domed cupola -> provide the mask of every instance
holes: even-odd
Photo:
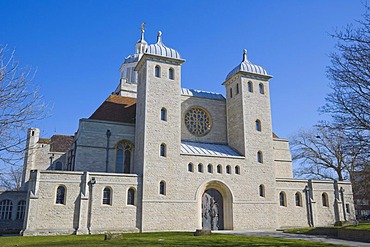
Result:
[[[247,58],[247,51],[248,50],[244,49],[243,54],[243,59],[241,63],[237,66],[227,75],[226,80],[226,81],[232,77],[240,71],[264,76],[268,76],[270,77],[267,73],[267,71],[262,67],[258,65],[252,64]]]
[[[163,34],[159,30],[157,38],[157,42],[158,43],[149,45],[146,51],[145,52],[146,54],[150,54],[159,56],[177,59],[181,59],[180,54],[174,49],[170,48],[166,46],[162,43],[162,39],[161,35]]]

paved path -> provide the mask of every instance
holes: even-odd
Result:
[[[280,231],[212,231],[212,233],[218,233],[238,235],[248,236],[267,237],[285,238],[287,239],[304,240],[318,242],[330,243],[331,244],[348,246],[359,247],[370,246],[370,243],[359,242],[353,241],[343,240],[334,238],[330,238],[326,236],[320,235],[312,235],[294,234],[284,233]]]

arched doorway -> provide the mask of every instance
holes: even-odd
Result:
[[[223,230],[224,228],[224,223],[223,202],[223,198],[220,192],[215,189],[208,189],[203,193],[202,200],[202,229],[215,230]]]

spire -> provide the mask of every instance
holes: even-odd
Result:
[[[136,54],[140,54],[144,53],[147,47],[147,43],[144,39],[145,27],[146,23],[145,22],[141,24],[141,38],[137,41],[136,46]]]
[[[243,58],[242,62],[249,62],[247,58],[247,49],[244,49],[243,52]]]
[[[162,40],[161,35],[162,37],[162,32],[160,31],[158,31],[157,40],[157,44],[162,44]]]

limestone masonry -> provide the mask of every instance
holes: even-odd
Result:
[[[339,220],[348,220],[354,218],[354,212],[351,183],[344,182],[293,179],[292,164],[288,141],[275,135],[272,131],[269,81],[271,77],[263,67],[250,63],[244,50],[242,62],[233,69],[222,83],[225,87],[225,95],[181,87],[181,66],[185,61],[176,50],[165,46],[159,31],[157,44],[148,44],[144,39],[144,28],[133,55],[126,57],[120,69],[121,77],[116,89],[88,119],[81,119],[76,133],[72,136],[55,135],[49,139],[41,138],[38,128],[29,128],[24,165],[22,192],[1,192],[0,197],[0,231],[18,230],[24,235],[61,234],[86,234],[106,232],[144,231],[193,231],[197,229],[226,230],[270,229],[329,225]]]

